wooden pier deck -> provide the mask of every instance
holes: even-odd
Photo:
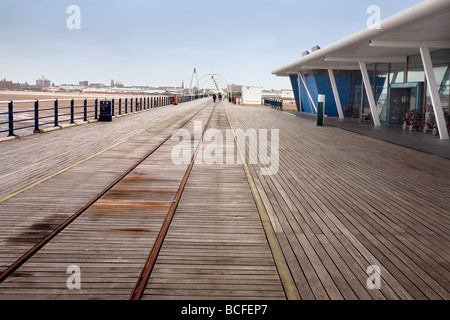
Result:
[[[302,299],[448,299],[450,287],[449,241],[450,237],[450,169],[448,160],[342,130],[335,127],[317,127],[314,122],[308,121],[266,108],[229,106],[227,110],[232,126],[246,130],[250,128],[280,129],[280,167],[277,175],[265,176],[260,175],[260,164],[250,166],[261,197],[270,216]],[[367,273],[369,266],[378,266],[381,270],[381,290],[370,290],[367,286],[367,279],[374,272]]]
[[[279,148],[273,150],[279,158],[278,171],[272,175],[261,175],[261,168],[267,167],[261,156],[257,164],[194,164],[142,299],[185,299],[189,300],[270,299],[341,300],[450,299],[450,269],[450,169],[448,160],[332,127],[316,127],[313,122],[265,107],[236,106],[224,101],[216,105],[209,127],[222,131],[233,129],[237,136],[247,133],[250,140],[257,140],[260,129],[279,129]],[[60,224],[197,112],[197,120],[206,122],[208,108],[200,112],[207,100],[201,99],[176,106],[168,106],[114,119],[112,123],[93,123],[1,142],[0,197],[0,273],[19,258],[39,240]],[[0,299],[129,299],[186,168],[171,161],[171,153],[177,141],[168,141],[64,230],[0,284]],[[77,265],[81,270],[81,289],[69,289],[67,267]],[[370,289],[367,282],[372,273],[367,271],[370,266],[380,267],[380,289]],[[234,141],[227,141],[228,149],[238,154]],[[268,218],[270,229],[264,224],[264,213]],[[185,127],[193,133],[193,122]]]

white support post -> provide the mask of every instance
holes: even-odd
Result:
[[[311,96],[308,88],[306,84],[306,81],[303,74],[301,73],[300,72],[300,76],[304,85],[308,96],[310,101],[314,108],[317,114],[317,108]]]
[[[369,101],[371,112],[375,127],[377,127],[381,126],[378,112],[374,97],[373,91],[371,85],[368,74],[366,64],[365,62],[360,61],[359,63],[365,88],[367,97]]]
[[[328,71],[332,88],[334,96],[337,109],[340,121],[341,120],[345,119],[344,118],[343,110],[342,109],[341,102],[339,97],[339,93],[337,87],[334,75],[333,69],[329,68]]]
[[[430,54],[429,48],[425,47],[420,47],[420,51],[427,81],[430,91],[431,97],[434,113],[440,136],[440,140],[449,140],[449,136],[447,130],[444,114],[441,103],[438,90],[434,71]]]

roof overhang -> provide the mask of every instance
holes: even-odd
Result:
[[[419,47],[426,47],[434,49],[450,48],[450,0],[426,0],[410,8],[382,21],[379,29],[365,29],[326,47],[315,51],[302,57],[298,60],[272,72],[275,76],[287,76],[311,69],[337,69],[354,70],[359,69],[359,62],[380,62],[405,62],[407,56],[419,54]]]

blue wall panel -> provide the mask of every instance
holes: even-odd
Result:
[[[348,106],[353,105],[352,94],[353,89],[352,86],[352,77],[350,76],[335,76],[336,83],[337,89],[338,87],[339,96],[341,103],[342,109],[344,109]]]
[[[305,76],[307,85],[313,100],[317,107],[319,93],[326,95],[325,110],[325,115],[338,117],[338,113],[330,80],[328,75]],[[338,90],[342,108],[343,110],[348,106],[353,106],[359,109],[360,91],[355,93],[358,95],[354,98],[355,90],[354,86],[361,87],[362,83],[362,79],[361,76],[356,75],[352,76],[335,76],[336,83]],[[300,111],[316,114],[314,108],[310,102],[305,88],[302,81],[298,77],[297,75],[291,75],[290,78],[296,101],[299,99],[298,85],[300,80]],[[377,78],[377,86],[382,86],[385,80],[382,78]],[[375,101],[378,100],[380,92],[376,92]]]
[[[317,107],[318,99],[318,88],[316,82],[315,76],[307,76],[309,77],[305,77],[306,84],[308,87],[310,95],[313,100],[316,107]],[[311,103],[311,113],[316,114],[316,112],[313,105]]]
[[[316,98],[318,94],[322,94],[326,96],[325,101],[325,114],[329,116],[338,116],[338,114],[334,97],[329,76],[315,76],[310,78],[314,78],[316,85],[317,90],[316,94]]]
[[[303,84],[303,81],[300,80],[301,86],[301,97],[302,107],[302,111],[309,113],[313,113],[314,108],[313,107],[310,103],[306,90]]]

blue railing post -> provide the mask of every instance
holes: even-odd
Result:
[[[57,127],[59,126],[58,121],[58,99],[55,99],[54,106],[54,126]]]
[[[115,105],[114,97],[111,101],[111,115],[114,116],[115,115],[114,108],[114,103]]]
[[[119,108],[118,106],[119,110],[119,115],[121,115],[121,98],[119,98]]]
[[[130,98],[130,113],[133,113],[133,98]]]
[[[128,98],[125,98],[125,114],[127,114],[128,113],[127,108],[127,106]]]
[[[14,123],[13,106],[13,101],[11,100],[8,104],[8,116],[9,132],[8,136],[15,136],[14,131]]]
[[[140,99],[140,110],[142,111],[143,110],[142,101],[142,96]],[[145,110],[145,109],[144,108],[144,110]]]
[[[83,122],[84,120],[86,123],[87,119],[87,99],[84,99],[84,106],[83,110],[84,116]]]
[[[96,98],[95,101],[95,120],[99,119],[98,118],[98,98]]]
[[[70,108],[70,123],[73,124],[74,122],[74,99],[71,99]]]
[[[38,133],[42,131],[39,128],[39,100],[36,100],[34,104],[34,133]]]

